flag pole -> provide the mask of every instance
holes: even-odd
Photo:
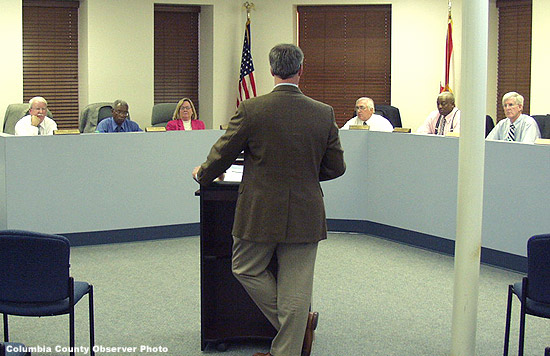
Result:
[[[250,15],[251,11],[254,7],[254,4],[246,1],[243,5],[247,12],[247,17],[241,61],[241,66],[240,70],[238,94],[236,103],[238,108],[241,101],[257,96],[254,75],[254,69],[251,52]]]
[[[247,13],[247,20],[251,20],[250,19],[251,10],[254,9],[255,6],[254,3],[251,3],[247,1],[244,4],[243,2],[243,7],[246,9]]]

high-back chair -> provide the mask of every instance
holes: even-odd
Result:
[[[393,127],[402,127],[402,123],[400,113],[398,108],[390,105],[376,105],[375,103],[375,113],[384,117],[390,121]]]
[[[504,356],[508,355],[512,298],[515,293],[520,302],[520,317],[519,334],[518,355],[523,356],[525,327],[525,318],[527,314],[544,318],[550,318],[550,234],[543,235],[535,235],[528,240],[527,247],[527,257],[528,267],[527,276],[523,278],[522,282],[518,282],[512,285],[509,285],[504,346]]]
[[[99,102],[97,103],[92,103],[86,106],[82,111],[79,120],[79,129],[81,133],[91,133],[95,132],[98,124],[104,119],[112,116],[112,102]]]
[[[91,355],[96,354],[93,350],[94,340],[93,286],[85,282],[75,282],[69,272],[69,265],[70,246],[68,239],[62,236],[19,230],[0,231],[0,311],[3,315],[4,337],[5,342],[9,342],[8,315],[27,316],[32,316],[36,317],[69,314],[70,355],[74,356],[75,336],[75,313],[74,306],[84,295],[88,294],[89,304],[89,319],[90,345]]]
[[[27,349],[24,344],[18,343],[6,343],[0,342],[0,356],[30,356],[31,352],[30,351],[26,351]]]
[[[536,122],[539,127],[540,135],[541,133],[541,138],[546,139],[550,139],[550,115],[546,114],[547,115],[532,115]]]
[[[151,124],[154,127],[166,127],[167,123],[171,120],[177,105],[177,103],[160,103],[154,105],[152,109]]]
[[[490,115],[486,115],[486,120],[485,133],[485,137],[489,136],[488,135],[492,130],[495,126],[495,124],[491,116]]]
[[[3,126],[3,133],[14,135],[15,133],[15,126],[18,121],[24,116],[28,115],[29,109],[29,103],[17,103],[15,104],[10,104],[6,109]],[[48,108],[46,116],[53,119],[53,115]]]

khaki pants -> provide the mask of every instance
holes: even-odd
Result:
[[[315,261],[318,243],[287,244],[283,243],[259,243],[244,240],[234,237],[233,246],[232,268],[234,276],[238,279],[253,300],[278,332],[272,343],[270,353],[275,356],[300,356],[311,302]],[[270,271],[266,269],[274,253],[277,255],[278,267],[276,280]]]

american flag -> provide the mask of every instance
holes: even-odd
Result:
[[[254,68],[250,48],[250,19],[247,19],[242,54],[240,71],[239,88],[239,92],[237,98],[237,108],[241,102],[251,97],[256,97],[256,89],[254,77]]]

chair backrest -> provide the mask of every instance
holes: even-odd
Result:
[[[486,115],[486,124],[485,137],[489,136],[488,135],[495,126],[495,124],[491,116],[490,115]]]
[[[18,230],[5,230],[0,232],[0,300],[10,302],[51,302],[67,298],[69,294],[69,263],[70,245],[68,239],[62,236]]]
[[[542,235],[535,235],[528,240],[527,247],[528,273],[527,272],[528,284],[528,288],[527,295],[529,298],[539,302],[550,303],[550,234],[544,234]]]
[[[152,109],[151,124],[152,126],[157,127],[159,126],[166,127],[166,124],[171,120],[177,105],[177,103],[160,103],[154,105]]]
[[[99,122],[105,118],[112,116],[112,102],[99,102],[97,103],[92,103],[86,106],[82,111],[79,120],[79,129],[81,133],[91,133],[96,131],[97,126]]]
[[[18,121],[24,116],[28,115],[29,109],[29,103],[17,103],[15,104],[11,104],[7,107],[4,118],[3,129],[3,133],[14,135],[15,133],[15,126]],[[53,120],[52,114],[48,108],[47,112],[47,116]]]
[[[550,139],[550,115],[546,114],[548,115],[532,115],[532,116],[538,124],[541,135],[541,138],[548,139]]]
[[[384,117],[390,121],[394,128],[395,127],[402,127],[402,123],[400,114],[399,109],[393,106],[389,105],[376,105],[375,103],[375,113]]]

